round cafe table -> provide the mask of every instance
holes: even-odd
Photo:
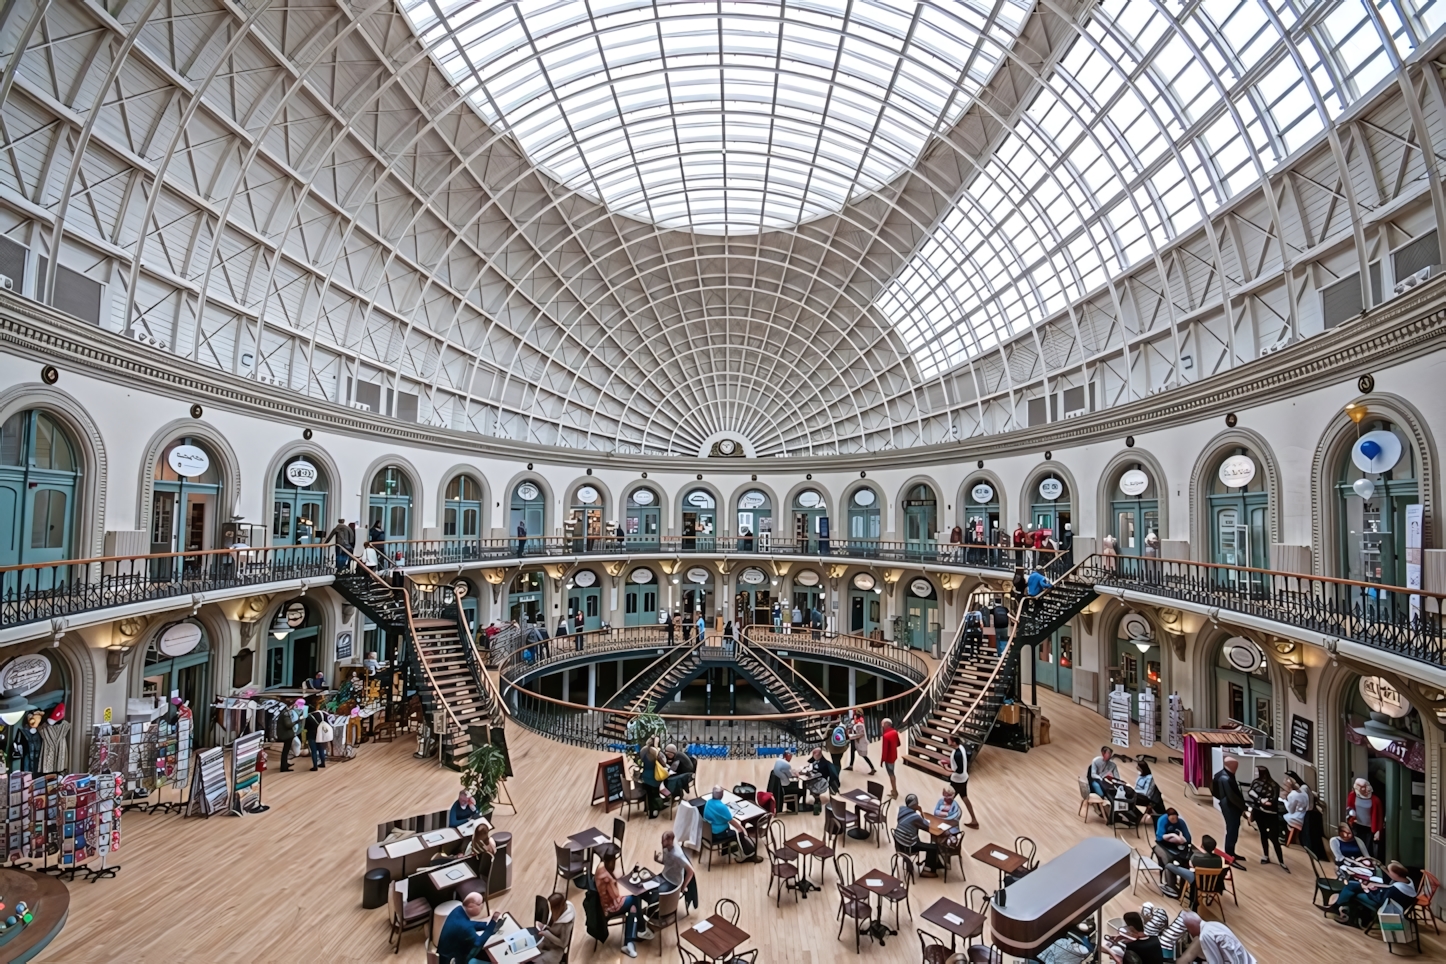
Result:
[[[0,919],[10,916],[19,902],[24,902],[34,918],[29,925],[10,929],[0,935],[0,959],[11,962],[24,962],[30,960],[53,941],[66,923],[69,905],[69,890],[58,879],[42,874],[5,868],[0,870],[0,901],[6,906],[0,913]]]

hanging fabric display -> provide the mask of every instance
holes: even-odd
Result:
[[[1109,696],[1111,731],[1111,744],[1117,746],[1130,747],[1131,696],[1124,688],[1123,684],[1117,684]]]
[[[1170,749],[1179,750],[1183,749],[1183,707],[1181,699],[1178,693],[1171,693],[1168,698],[1168,703],[1166,737],[1165,743]]]
[[[1139,708],[1139,742],[1142,747],[1151,747],[1155,744],[1156,722],[1156,700],[1154,691],[1147,687],[1138,694]]]

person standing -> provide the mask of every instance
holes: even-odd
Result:
[[[575,647],[577,651],[581,651],[585,649],[585,618],[583,612],[579,610],[573,612],[573,627],[575,639]]]
[[[293,743],[297,735],[296,726],[297,719],[296,708],[291,706],[284,706],[277,717],[277,735],[282,747],[279,772],[287,772],[292,769],[290,762],[293,753]]]
[[[781,632],[782,624],[782,608],[781,603],[775,601],[772,607],[772,614],[773,630],[776,635]]]
[[[1358,776],[1354,781],[1352,790],[1348,794],[1346,804],[1346,818],[1357,839],[1363,843],[1372,856],[1379,860],[1383,857],[1384,815],[1381,803],[1368,779]]]
[[[996,636],[996,642],[998,653],[1003,654],[1008,646],[1010,638],[1010,614],[1002,599],[996,599],[992,613],[992,618]]]
[[[957,733],[950,736],[953,749],[950,757],[951,771],[949,780],[963,806],[969,811],[970,820],[965,826],[977,829],[979,825],[967,793],[968,775],[968,752],[961,738]]]
[[[690,619],[684,619],[680,612],[677,618],[682,628],[682,642],[686,645],[691,641],[694,625]]]
[[[666,636],[666,642],[670,647],[675,643],[676,637],[676,628],[677,619],[676,615],[668,615],[665,621],[664,627]]]
[[[1065,523],[1057,541],[1057,546],[1063,560],[1063,568],[1067,569],[1072,566],[1072,550],[1073,540],[1072,523]]]
[[[834,772],[839,775],[843,768],[843,756],[850,745],[849,732],[850,721],[846,713],[838,717],[829,733],[827,747]],[[831,783],[831,789],[837,793],[840,785],[836,777]]]
[[[898,798],[895,772],[901,740],[898,732],[895,728],[891,719],[885,718],[882,722],[881,747],[881,763],[887,772],[890,783],[890,799]]]
[[[802,612],[800,606],[795,604],[791,613],[791,620],[784,632],[791,634],[793,627],[798,626],[802,623]]]
[[[517,540],[517,554],[520,558],[525,553],[527,534],[528,536],[525,520],[519,519],[516,530]]]
[[[1226,834],[1223,851],[1232,860],[1236,859],[1235,846],[1238,839],[1241,820],[1247,809],[1247,804],[1235,776],[1239,763],[1238,759],[1232,756],[1225,756],[1221,770],[1215,774],[1212,780],[1212,794],[1216,800],[1222,814],[1226,828]]]
[[[326,766],[326,743],[330,739],[323,739],[330,733],[331,727],[326,721],[322,708],[322,700],[318,696],[304,722],[304,728],[310,749],[313,772]]]
[[[354,548],[354,531],[348,526],[344,518],[338,520],[337,524],[327,535],[327,540],[335,545],[335,566],[337,571],[342,572],[350,567],[351,552]]]
[[[868,755],[869,743],[865,720],[861,710],[855,708],[851,732],[850,759],[848,769],[852,770],[856,756],[861,758],[869,767],[871,775],[875,775],[877,770]]]
[[[1282,817],[1284,806],[1280,796],[1280,787],[1274,781],[1266,767],[1258,765],[1256,779],[1252,782],[1249,789],[1252,802],[1251,818],[1259,832],[1262,848],[1262,863],[1270,864],[1269,845],[1273,843],[1278,863],[1283,870],[1289,871],[1285,864],[1282,848],[1282,837],[1284,833],[1284,825]]]
[[[696,624],[696,628],[697,638],[699,645],[703,645],[705,641],[706,629],[706,622],[703,614],[700,610],[697,615]]]
[[[725,653],[731,654],[734,650],[734,628],[731,620],[726,622],[723,633],[723,646]]]

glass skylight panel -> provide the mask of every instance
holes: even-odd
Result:
[[[747,188],[715,194],[715,187],[703,188],[714,204],[705,229],[671,201],[663,226],[722,232],[781,227],[827,212],[892,180],[918,156],[932,133],[954,122],[968,105],[967,94],[991,73],[1032,7],[1030,0],[954,0],[923,4],[892,0],[751,0],[747,2],[526,0],[503,7],[473,1],[442,5],[402,0],[409,18],[454,83],[469,83],[472,102],[488,121],[512,134],[527,154],[567,184],[630,216],[657,220],[651,197],[692,191],[710,164],[721,171],[723,156],[755,159],[728,172],[754,182]],[[828,174],[808,180],[803,192],[772,183],[777,167],[767,163],[784,117],[793,129],[787,147],[808,153],[802,163],[829,167]],[[637,143],[677,163],[649,174],[643,197],[613,193],[618,181],[599,173],[630,162]],[[608,127],[619,127],[630,136],[608,137]]]

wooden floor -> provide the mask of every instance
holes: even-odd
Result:
[[[413,759],[414,741],[360,747],[358,758],[319,770],[267,775],[265,794],[270,812],[242,818],[127,815],[119,879],[73,885],[69,924],[40,960],[74,962],[325,962],[425,960],[422,930],[406,934],[400,957],[391,956],[385,910],[360,908],[364,854],[379,821],[446,807],[455,796],[456,774]],[[1055,742],[1024,755],[988,747],[975,765],[970,788],[982,827],[965,838],[966,855],[991,841],[1008,845],[1020,834],[1036,839],[1043,862],[1087,836],[1110,833],[1096,818],[1085,824],[1078,816],[1077,777],[1107,737],[1105,720],[1044,692],[1041,709],[1051,720]],[[610,831],[612,816],[587,805],[598,755],[555,744],[515,728],[509,735],[517,777],[510,786],[521,813],[501,812],[497,825],[513,832],[518,851],[513,890],[494,905],[530,916],[534,894],[549,892],[552,870],[551,841],[592,825]],[[1388,959],[1384,945],[1326,920],[1310,906],[1310,865],[1299,848],[1286,854],[1293,873],[1255,863],[1236,881],[1241,906],[1227,905],[1227,922],[1262,962]],[[763,961],[811,963],[851,959],[852,941],[836,942],[835,898],[817,893],[796,905],[790,894],[778,910],[766,893],[767,865],[719,865],[699,873],[704,907],[727,895],[742,904],[741,926],[752,934]],[[1178,806],[1196,834],[1223,832],[1216,811],[1183,795],[1180,768],[1162,763],[1156,769],[1168,803]],[[636,815],[629,821],[625,862],[647,861],[668,823]],[[920,960],[917,936],[906,917],[900,934],[885,947],[864,945],[863,959],[901,964]],[[766,782],[766,763],[703,761],[705,783]],[[571,892],[579,914],[572,960],[621,962],[617,939],[597,950],[582,929],[580,899]],[[963,888],[956,875],[948,882],[921,880],[912,899],[915,914],[942,894],[959,898]],[[857,871],[887,866],[890,848],[849,841]],[[916,771],[899,766],[900,793],[918,792],[931,806],[940,787]],[[1111,917],[1160,895],[1144,883],[1137,899],[1126,892],[1108,907]],[[997,873],[966,858],[969,881],[992,888]],[[789,829],[820,833],[821,817],[788,816]],[[1446,959],[1446,941],[1427,932],[1424,956]],[[861,786],[868,773],[845,772],[845,786]],[[643,943],[638,960],[657,959],[657,947]],[[1253,855],[1258,840],[1243,840],[1239,851]],[[663,959],[677,961],[670,932]]]

